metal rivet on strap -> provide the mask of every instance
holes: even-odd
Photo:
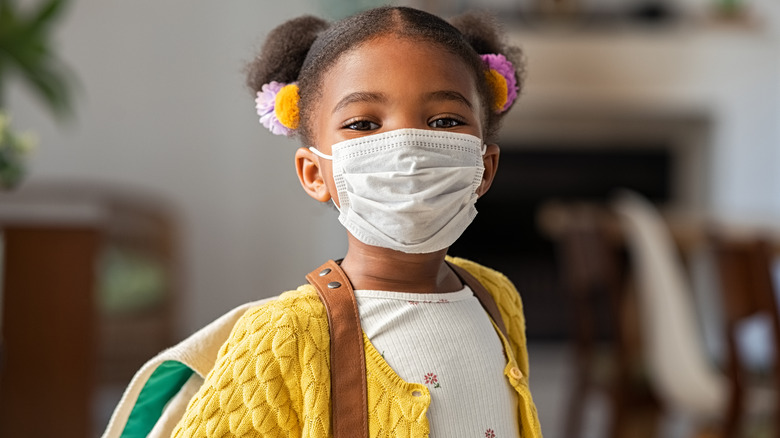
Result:
[[[341,287],[341,283],[335,281],[327,284],[327,287],[330,289],[337,289],[337,288]]]
[[[331,271],[331,269],[330,268],[326,268],[319,272],[319,276],[324,276],[330,273]]]

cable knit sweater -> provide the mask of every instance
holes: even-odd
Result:
[[[330,413],[329,333],[325,309],[312,285],[304,285],[293,291],[285,292],[272,302],[249,310],[235,326],[227,342],[223,345],[216,363],[200,390],[191,401],[173,436],[190,437],[260,436],[265,437],[331,437]],[[370,437],[425,437],[430,432],[426,414],[431,398],[425,385],[405,382],[392,370],[364,335],[367,375],[369,433]],[[507,361],[505,376],[517,392],[521,434],[525,438],[541,437],[541,430],[528,385],[528,363],[522,305],[519,295],[509,280],[500,273],[463,259],[452,258],[448,260],[466,269],[480,281],[495,299],[507,328],[508,339],[496,331],[503,343]]]

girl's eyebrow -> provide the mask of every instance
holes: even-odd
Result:
[[[473,106],[469,100],[462,94],[456,91],[452,90],[439,90],[427,94],[425,98],[435,101],[454,101],[462,103],[470,109],[473,109]]]
[[[347,95],[336,104],[333,110],[334,113],[352,103],[386,103],[388,99],[384,93],[378,92],[354,92]],[[435,101],[453,101],[461,103],[470,109],[474,109],[472,103],[462,94],[453,90],[438,90],[426,94],[425,99]]]
[[[387,101],[387,97],[384,93],[374,92],[353,92],[341,99],[334,107],[333,112],[334,113],[350,104],[362,102],[371,103],[384,103]]]

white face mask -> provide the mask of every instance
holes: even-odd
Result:
[[[336,143],[332,148],[332,156],[325,155],[313,148],[313,152],[321,157],[333,160],[333,173],[340,204],[339,220],[354,237],[366,244],[409,253],[430,253],[449,247],[457,240],[476,215],[475,203],[478,197],[476,191],[481,182],[484,169],[482,157],[486,150],[480,138],[466,134],[414,129],[401,129]]]

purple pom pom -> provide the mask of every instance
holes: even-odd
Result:
[[[273,81],[269,83],[263,85],[261,91],[257,92],[256,105],[257,113],[260,117],[260,123],[267,128],[274,134],[289,136],[294,131],[281,124],[275,114],[275,100],[278,93],[286,84]]]
[[[497,71],[501,76],[505,78],[507,85],[507,100],[505,104],[501,109],[501,112],[506,111],[516,99],[518,95],[518,89],[516,75],[516,71],[512,63],[502,54],[483,54],[481,57],[486,66],[490,69]]]

